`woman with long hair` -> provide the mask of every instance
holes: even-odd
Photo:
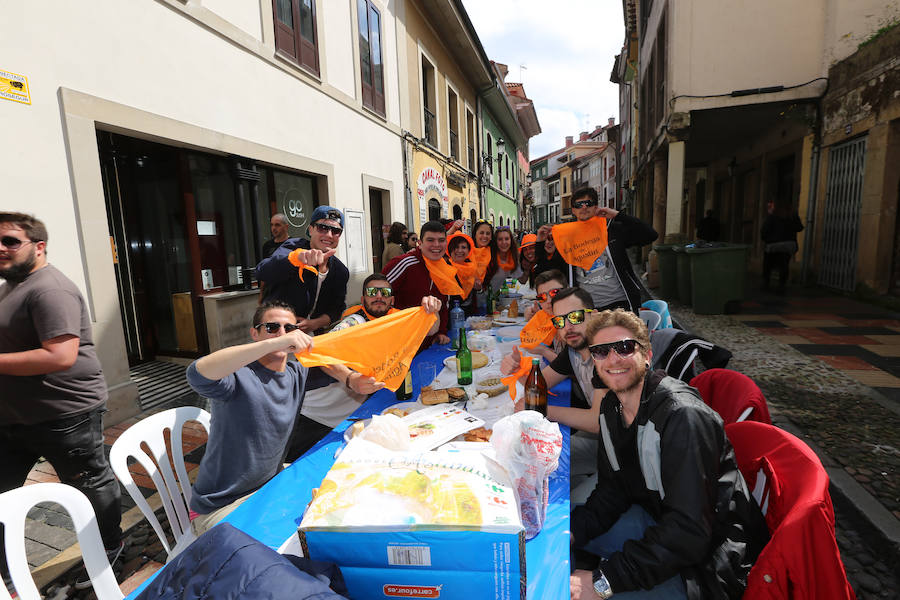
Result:
[[[556,248],[551,232],[544,242],[536,242],[535,247],[535,265],[532,271],[532,276],[536,277],[541,273],[551,270],[558,270],[565,274],[569,273],[569,267]]]
[[[508,226],[497,227],[491,244],[492,256],[485,275],[485,281],[495,290],[499,290],[507,278],[512,278],[527,281],[527,274],[523,277],[523,273],[519,265],[518,249],[514,238]]]
[[[390,228],[382,257],[382,265],[386,265],[395,257],[407,251],[408,228],[405,224],[398,222],[393,222]]]
[[[477,266],[473,259],[474,242],[471,237],[461,232],[456,232],[449,236],[448,240],[445,260],[457,269],[457,279],[464,293],[460,298],[460,306],[470,315],[474,307],[473,301],[474,297],[472,292],[476,282],[476,274]]]

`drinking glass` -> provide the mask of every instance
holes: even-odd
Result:
[[[422,363],[417,366],[418,384],[419,389],[431,384],[435,380],[437,373],[437,369],[435,363]]]

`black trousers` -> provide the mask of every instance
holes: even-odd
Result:
[[[293,428],[292,434],[287,446],[283,462],[291,463],[295,461],[319,441],[332,431],[332,428],[313,420],[298,412]]]
[[[787,283],[789,272],[789,265],[792,254],[784,252],[765,252],[763,259],[763,284],[765,288],[768,288],[770,282],[772,271],[775,270],[778,274],[779,279],[778,284],[779,289],[784,289]]]
[[[31,425],[0,425],[0,493],[21,487],[38,459],[42,456],[53,466],[61,482],[77,488],[87,496],[95,511],[104,546],[108,549],[117,548],[122,539],[120,489],[104,452],[102,415],[105,409],[99,408],[90,412],[75,416]],[[0,525],[0,566],[6,567],[2,525]]]

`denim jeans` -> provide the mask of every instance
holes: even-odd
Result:
[[[100,408],[72,417],[30,425],[0,425],[0,493],[23,486],[28,474],[42,455],[54,468],[61,482],[77,488],[87,496],[94,509],[104,545],[107,549],[118,548],[122,537],[121,522],[120,488],[104,452],[102,414],[106,409]],[[0,565],[6,565],[1,524],[0,526]]]
[[[625,542],[632,539],[641,539],[646,528],[655,524],[654,519],[641,507],[633,504],[606,533],[591,540],[584,548],[587,551],[607,559],[614,553],[621,550]],[[684,583],[680,575],[676,575],[671,578],[659,584],[650,590],[639,590],[627,592],[620,592],[613,590],[615,600],[649,600],[654,599],[677,600],[686,600],[686,592]]]

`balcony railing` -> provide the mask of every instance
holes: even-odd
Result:
[[[426,107],[424,108],[425,122],[425,140],[433,146],[437,146],[436,127],[436,115]]]
[[[459,152],[458,133],[450,129],[450,153],[451,157],[458,161],[459,159]]]

